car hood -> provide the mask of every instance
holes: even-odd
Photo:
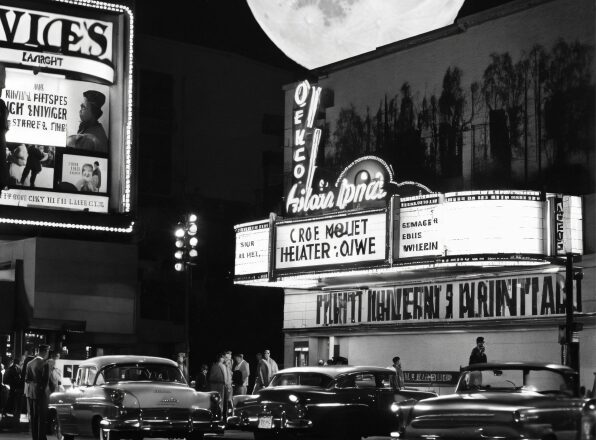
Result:
[[[427,399],[416,404],[414,411],[417,414],[439,412],[447,410],[451,412],[462,412],[483,410],[492,412],[499,411],[512,411],[531,407],[566,406],[573,405],[575,401],[579,402],[579,399],[571,399],[567,397],[556,397],[528,391],[521,392],[481,392],[454,394]]]
[[[188,386],[177,384],[157,382],[121,382],[121,383],[105,386],[106,390],[117,389],[121,390],[130,395],[134,396],[138,402],[141,408],[154,408],[158,407],[173,408],[190,408],[193,406],[198,406],[204,408],[209,408],[210,404],[210,394],[198,392]]]

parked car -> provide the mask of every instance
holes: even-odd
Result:
[[[228,427],[236,428],[254,432],[255,440],[273,438],[288,433],[298,433],[345,439],[352,439],[372,435],[388,435],[395,426],[396,421],[391,411],[391,404],[408,399],[422,399],[436,396],[436,393],[413,390],[397,390],[396,385],[396,373],[392,368],[356,366],[324,366],[320,367],[299,367],[284,369],[275,374],[267,387],[259,391],[257,395],[245,396],[236,400],[233,416],[228,418]]]
[[[404,402],[394,407],[399,423],[399,429],[390,435],[395,439],[478,439],[497,439],[560,440],[577,438],[583,400],[579,395],[578,376],[576,371],[566,366],[550,364],[511,362],[501,363],[474,364],[463,369],[454,394],[428,399],[423,402]]]
[[[589,400],[585,402],[582,409],[581,428],[580,440],[596,440],[596,373],[594,373],[594,379],[592,389],[587,391],[586,396]]]
[[[79,365],[76,378],[71,388],[63,392],[52,393],[49,402],[49,414],[53,429],[58,439],[71,440],[76,436],[92,436],[107,440],[127,438],[159,437],[201,439],[204,433],[223,433],[224,423],[220,408],[220,395],[215,392],[198,392],[188,386],[175,361],[157,357],[131,356],[102,356],[86,360]]]

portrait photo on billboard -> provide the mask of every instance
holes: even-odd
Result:
[[[9,143],[7,146],[6,158],[7,156],[7,168],[9,176],[8,183],[10,187],[20,187],[32,189],[37,188],[52,189],[54,185],[55,155],[55,147],[45,145],[29,144]]]
[[[85,149],[93,152],[108,153],[109,101],[109,87],[91,82],[68,80],[51,75],[7,68],[6,73],[5,88],[1,96],[7,105],[9,128],[6,134],[7,142],[34,143],[41,143],[58,147],[73,147]]]
[[[42,208],[59,210],[52,218],[64,217],[64,225],[73,223],[65,211],[87,211],[120,216],[123,224],[130,225],[131,190],[133,186],[132,135],[132,62],[133,20],[132,11],[127,5],[112,3],[65,4],[57,1],[22,2],[14,0],[0,0],[0,7],[4,12],[0,35],[0,106],[5,123],[5,145],[7,157],[7,186],[0,195],[0,204],[20,208],[4,212],[18,224],[27,218],[44,219],[40,211],[30,212],[23,208]],[[103,222],[78,216],[76,221]],[[68,23],[70,32],[64,31],[64,23]]]
[[[108,185],[108,166],[109,162],[106,156],[89,155],[82,153],[77,154],[60,152],[58,156],[59,170],[56,174],[55,189],[64,192],[72,192],[106,194]]]

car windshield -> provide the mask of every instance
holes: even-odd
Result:
[[[144,363],[140,364],[120,364],[107,366],[100,372],[96,379],[96,384],[130,381],[152,381],[163,382],[186,383],[179,368],[170,365],[162,364],[153,364]]]
[[[474,369],[463,373],[458,384],[457,392],[510,391],[531,391],[544,394],[558,394],[574,396],[572,378],[557,371],[543,369],[521,368],[493,369]]]
[[[323,388],[327,388],[333,380],[330,376],[321,373],[303,372],[295,372],[289,373],[280,373],[275,375],[270,382],[269,387],[288,386],[294,386],[298,385],[319,387]]]

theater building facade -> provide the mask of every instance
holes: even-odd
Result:
[[[586,0],[521,0],[456,20],[454,24],[311,72],[311,79],[286,86],[286,120],[283,213],[236,227],[235,283],[284,288],[285,365],[314,365],[320,360],[342,357],[352,364],[391,365],[392,356],[400,356],[408,384],[451,390],[461,366],[466,366],[477,336],[485,337],[488,361],[576,362],[584,386],[591,383],[596,364],[595,224],[594,61],[594,3]]]

